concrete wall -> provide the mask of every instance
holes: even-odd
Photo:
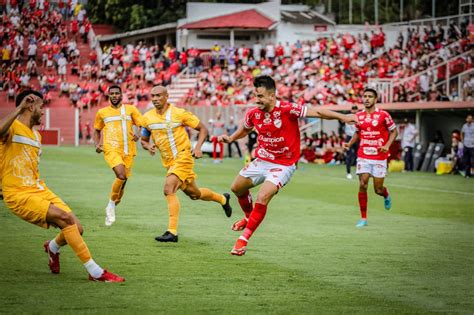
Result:
[[[472,111],[462,110],[458,110],[454,111],[439,111],[421,112],[421,122],[420,139],[422,143],[426,144],[430,142],[434,139],[435,134],[437,130],[440,130],[446,147],[445,151],[450,149],[451,143],[451,134],[453,130],[461,130],[462,126],[465,122],[465,119],[468,113],[472,113]]]

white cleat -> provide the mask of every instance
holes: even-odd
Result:
[[[115,221],[116,220],[115,215],[115,208],[108,207],[104,210],[106,210],[106,214],[105,223],[106,226],[111,226]]]
[[[354,179],[353,178],[351,174],[350,173],[346,175],[346,178],[350,180]]]

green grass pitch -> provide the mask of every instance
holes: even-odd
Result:
[[[369,226],[361,230],[354,227],[359,215],[357,200],[358,182],[346,180],[343,166],[301,165],[291,181],[272,201],[264,221],[251,240],[247,254],[242,257],[231,256],[229,252],[239,234],[230,230],[231,224],[241,217],[241,210],[233,197],[234,215],[229,220],[217,204],[200,201],[192,201],[180,192],[181,210],[179,233],[180,239],[178,244],[159,244],[153,238],[167,229],[167,210],[162,191],[164,172],[158,157],[151,157],[140,150],[122,202],[117,208],[117,221],[110,229],[104,226],[104,211],[113,177],[101,155],[97,155],[91,147],[46,147],[43,152],[41,168],[42,177],[50,188],[70,205],[85,227],[84,237],[96,261],[101,265],[125,277],[125,284],[94,283],[88,281],[86,272],[69,247],[63,248],[61,256],[61,275],[50,275],[42,243],[56,234],[55,229],[45,230],[19,220],[1,202],[0,209],[0,313],[166,313],[170,314],[221,313],[267,313],[286,314],[309,313],[474,313],[474,180],[453,176],[439,176],[424,173],[406,174],[390,174],[386,182],[393,196],[392,211],[383,211],[383,199],[369,191]],[[223,164],[215,165],[208,159],[197,160],[198,185],[222,192],[228,191],[231,183],[243,165],[241,160],[226,160]]]

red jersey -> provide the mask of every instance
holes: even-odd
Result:
[[[372,114],[367,114],[365,111],[361,111],[356,114],[358,122],[356,128],[360,138],[360,144],[357,157],[374,160],[387,160],[389,152],[383,153],[380,151],[380,147],[384,146],[388,140],[390,131],[396,128],[396,127],[389,113],[377,108]]]
[[[298,118],[306,116],[307,106],[281,101],[277,101],[274,109],[270,112],[263,111],[256,107],[249,110],[245,113],[244,124],[245,128],[250,129],[255,127],[258,134],[258,146],[256,150],[256,156],[260,159],[274,163],[288,166],[296,163],[300,157],[300,132],[298,122]]]

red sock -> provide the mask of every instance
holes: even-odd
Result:
[[[263,220],[265,216],[267,209],[267,205],[259,204],[261,203],[256,203],[255,206],[250,215],[249,220],[246,227],[243,232],[242,236],[248,241],[254,232],[258,227]]]
[[[358,195],[360,210],[362,220],[363,219],[367,219],[367,207],[368,197],[367,192],[359,192]]]
[[[239,197],[237,197],[238,199],[239,204],[244,213],[246,218],[250,218],[249,217],[253,209],[253,206],[252,197],[249,190],[245,194]]]
[[[383,197],[386,198],[389,196],[389,192],[387,188],[385,187],[383,187]]]

